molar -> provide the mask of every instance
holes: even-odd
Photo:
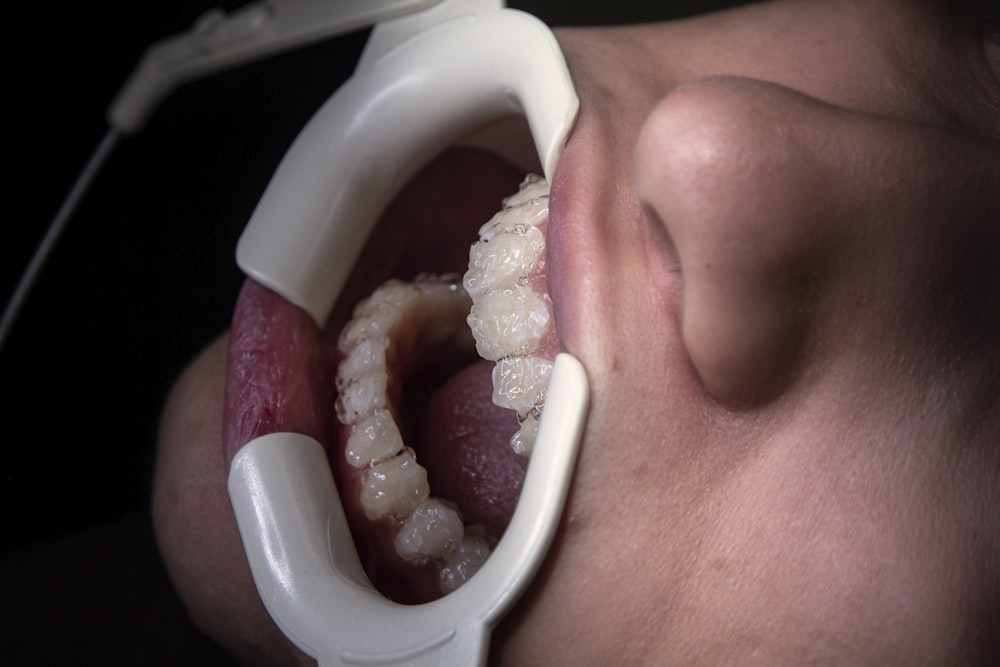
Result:
[[[468,528],[460,543],[449,555],[439,571],[439,581],[442,592],[449,593],[457,589],[476,573],[488,559],[492,552],[489,538],[483,530],[476,531],[474,526]]]
[[[406,561],[420,565],[429,561],[443,559],[456,549],[464,535],[464,528],[461,517],[453,506],[435,498],[431,498],[418,505],[404,522],[394,541],[396,551]]]

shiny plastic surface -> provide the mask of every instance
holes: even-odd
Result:
[[[240,239],[236,260],[245,273],[310,313],[319,324],[324,322],[381,210],[426,162],[457,139],[489,121],[512,115],[526,115],[545,174],[551,179],[559,152],[575,118],[578,102],[558,44],[546,26],[527,14],[507,9],[477,13],[457,13],[412,35],[390,22],[385,28],[403,41],[395,46],[376,28],[373,48],[364,56],[358,72],[313,117],[284,158]],[[452,0],[432,9],[440,12],[466,4]]]

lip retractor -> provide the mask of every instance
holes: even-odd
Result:
[[[302,308],[322,327],[383,207],[433,157],[462,136],[494,120],[517,114],[526,116],[545,175],[551,180],[560,151],[579,106],[559,46],[545,24],[526,14],[505,8],[499,0],[444,0],[427,8],[428,3],[409,3],[411,13],[381,21],[375,27],[355,73],[314,116],[286,154],[239,241],[236,261],[250,277]],[[267,610],[290,640],[323,665],[480,665],[486,661],[491,630],[523,592],[547,552],[562,513],[575,463],[588,405],[589,387],[582,364],[567,353],[556,357],[537,440],[517,506],[507,530],[484,566],[457,591],[428,604],[409,606],[391,602],[373,588],[361,567],[323,447],[314,438],[298,433],[271,433],[244,444],[231,463],[228,488],[254,579]],[[280,7],[269,3],[270,19]]]

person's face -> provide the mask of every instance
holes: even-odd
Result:
[[[1000,628],[1000,208],[1000,45],[981,36],[980,24],[942,2],[804,0],[761,4],[681,22],[620,28],[557,30],[582,106],[552,183],[546,266],[560,344],[582,362],[590,379],[591,408],[566,513],[550,554],[528,593],[494,632],[490,660],[498,664],[946,663],[995,659]],[[246,631],[264,622],[222,495],[217,405],[211,402],[192,429],[213,446],[210,472],[189,429],[163,438],[183,443],[160,463],[159,534],[179,588],[205,626],[229,645],[255,650],[278,634]],[[441,259],[440,237],[459,233],[449,222],[487,215],[522,175],[481,157],[442,161],[413,184],[388,212],[405,228],[429,211],[445,211],[417,252],[419,262]],[[204,536],[210,506],[228,529]],[[204,503],[180,469],[207,481]],[[363,293],[345,295],[341,318]],[[217,355],[205,375],[218,378],[222,364]]]
[[[551,292],[563,347],[583,362],[591,380],[592,406],[573,490],[557,543],[530,595],[498,629],[493,657],[521,665],[559,661],[567,664],[843,662],[981,659],[998,630],[997,509],[1000,497],[1000,48],[941,2],[816,2],[763,4],[677,23],[618,29],[557,31],[583,105],[553,182],[548,257]]]

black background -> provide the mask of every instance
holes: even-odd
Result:
[[[194,664],[199,656],[216,665],[223,658],[189,628],[161,570],[146,518],[158,415],[171,382],[196,353],[227,326],[241,278],[233,258],[237,238],[284,151],[311,115],[350,73],[367,34],[361,32],[181,87],[159,108],[144,131],[119,143],[63,235],[0,356],[0,422],[5,456],[0,468],[3,512],[0,662],[7,664]],[[6,300],[52,217],[107,129],[106,109],[148,44],[186,29],[211,6],[231,11],[244,3],[173,0],[169,2],[40,3],[7,14],[6,121],[9,174],[0,267],[0,297]],[[552,2],[511,2],[554,25],[611,23],[687,14],[714,3]]]

